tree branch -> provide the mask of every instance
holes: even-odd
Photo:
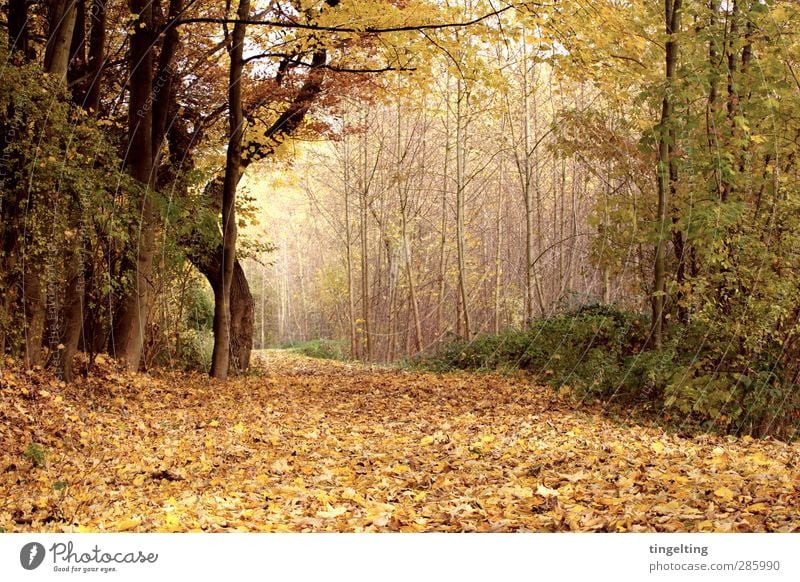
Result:
[[[290,54],[265,52],[255,55],[249,57],[244,60],[245,64],[255,60],[266,58],[281,58],[283,66],[302,67],[324,69],[334,72],[349,73],[379,73],[391,71],[416,71],[416,67],[388,65],[378,68],[351,68],[328,64],[318,65],[314,65],[305,62],[297,58],[292,58]]]
[[[372,34],[372,35],[396,32],[408,32],[454,28],[461,28],[470,26],[499,15],[513,8],[513,3],[505,7],[485,14],[468,21],[451,23],[407,25],[391,27],[366,27],[362,28],[341,26],[327,26],[287,21],[265,20],[250,20],[204,17],[187,18],[173,21],[169,26],[176,26],[201,23],[227,25],[234,24],[244,24],[250,26],[265,26],[279,28],[333,32]]]

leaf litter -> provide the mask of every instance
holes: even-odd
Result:
[[[620,424],[587,407],[576,410],[552,391],[523,378],[469,373],[434,374],[311,359],[285,352],[264,352],[256,373],[219,383],[202,374],[155,372],[151,376],[126,373],[102,357],[93,373],[76,385],[66,385],[43,373],[5,369],[0,394],[0,524],[4,531],[151,531],[403,532],[708,531],[741,532],[800,531],[800,446],[777,441],[704,435],[686,438],[651,427]]]

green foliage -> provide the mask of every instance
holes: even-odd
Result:
[[[347,359],[347,347],[345,343],[346,342],[328,339],[318,339],[310,341],[285,343],[280,347],[283,349],[288,349],[307,356],[315,358],[337,360],[342,360]]]
[[[213,335],[210,330],[204,330],[188,329],[181,333],[175,356],[176,360],[186,370],[207,371],[211,364],[213,348]]]
[[[184,369],[197,370],[206,370],[210,367],[213,349],[213,331],[214,308],[213,299],[209,291],[196,280],[190,287],[186,294],[185,317],[185,329],[180,332],[175,357]]]
[[[175,257],[176,264],[170,272],[157,274],[158,278],[168,291],[164,294],[165,300],[158,304],[155,313],[155,321],[148,327],[148,340],[145,360],[148,366],[177,367],[189,370],[205,370],[210,366],[213,347],[213,326],[214,308],[210,289],[195,271],[183,263],[181,257]]]
[[[630,270],[631,252],[637,253],[639,264],[652,265],[655,242],[666,238],[667,310],[665,348],[661,353],[631,353],[623,363],[610,355],[587,352],[584,360],[593,360],[601,377],[590,391],[604,398],[631,390],[642,391],[659,406],[660,398],[671,416],[694,419],[710,427],[736,433],[789,435],[798,418],[797,386],[800,381],[800,254],[800,191],[797,136],[799,131],[797,77],[785,60],[797,56],[797,43],[777,43],[784,31],[800,26],[800,8],[796,2],[777,0],[769,3],[687,3],[680,32],[673,37],[681,53],[673,79],[664,78],[664,51],[624,43],[616,36],[580,24],[585,8],[576,8],[576,34],[565,46],[569,55],[559,60],[559,73],[584,81],[590,77],[602,93],[595,106],[563,112],[558,148],[566,156],[579,151],[608,184],[595,204],[589,224],[597,230],[589,247],[595,264],[641,301],[631,307],[641,309],[653,287],[652,269]],[[657,3],[622,3],[599,1],[591,5],[605,11],[606,22],[618,21],[628,31],[649,29],[658,35],[667,35]],[[656,216],[657,198],[653,177],[668,168],[658,166],[658,143],[663,130],[669,130],[669,180],[666,203],[669,234]],[[608,358],[623,371],[617,391],[605,382],[615,372]],[[672,115],[662,120],[664,98],[672,105]],[[587,63],[612,65],[591,68]],[[638,151],[625,145],[638,142]]]
[[[40,468],[44,466],[46,454],[44,447],[40,444],[34,442],[30,442],[23,454],[23,456],[31,462],[34,467]]]
[[[0,257],[0,294],[7,300],[0,305],[0,324],[8,333],[6,345],[12,353],[19,352],[30,333],[21,303],[25,300],[36,301],[36,297],[21,297],[22,288],[46,290],[51,301],[62,304],[64,297],[56,296],[66,288],[67,270],[74,253],[79,253],[84,264],[84,280],[88,305],[94,318],[102,318],[109,304],[109,296],[119,288],[120,283],[99,266],[108,263],[113,249],[126,247],[128,227],[136,221],[136,207],[130,203],[138,189],[124,171],[116,149],[109,139],[108,121],[93,119],[83,110],[73,105],[60,82],[43,73],[36,63],[5,67],[0,92],[0,130],[5,138],[1,144],[0,197],[3,219],[0,223],[0,238],[4,243]],[[0,57],[6,63],[8,57],[0,51]]]
[[[702,364],[679,368],[666,385],[664,404],[665,408],[683,417],[695,419],[707,428],[738,434],[760,436],[772,434],[789,438],[796,436],[796,425],[800,412],[800,385],[783,382],[775,373],[769,371],[753,372],[749,375],[732,372],[707,370]]]
[[[510,330],[496,336],[482,335],[469,342],[457,341],[442,346],[436,353],[423,356],[417,361],[422,365],[440,370],[456,368],[471,369],[499,369],[508,370],[521,369],[533,372],[546,378],[559,379],[566,382],[579,377],[588,361],[598,365],[605,361],[615,361],[632,352],[643,343],[647,325],[645,319],[633,313],[621,311],[609,306],[596,305],[581,308],[574,312],[534,321],[527,331]]]
[[[199,285],[192,286],[187,294],[186,319],[186,323],[189,328],[198,332],[205,331],[211,331],[213,327],[214,309],[213,299],[210,297],[208,292]]]
[[[593,306],[534,322],[528,331],[508,331],[498,335],[482,335],[470,342],[456,341],[441,346],[436,352],[419,357],[413,364],[438,371],[458,369],[511,371],[526,370],[556,389],[569,388],[568,392],[581,401],[600,401],[626,407],[633,406],[660,419],[690,423],[710,430],[759,436],[767,433],[793,439],[800,414],[800,391],[795,383],[787,382],[774,360],[748,361],[746,367],[738,351],[727,356],[724,348],[731,343],[731,336],[712,336],[707,325],[691,324],[684,328],[676,328],[661,351],[646,349],[649,322],[646,317],[607,306]]]

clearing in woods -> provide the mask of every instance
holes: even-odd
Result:
[[[6,370],[0,412],[0,526],[6,531],[565,531],[800,531],[800,449],[797,444],[705,435],[686,439],[655,428],[615,423],[590,408],[577,409],[524,379],[492,375],[419,373],[310,359],[286,352],[261,352],[258,373],[219,384],[200,374],[128,375],[106,360],[91,378],[73,386]]]

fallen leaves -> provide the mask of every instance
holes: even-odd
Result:
[[[153,377],[127,374],[102,361],[99,374],[71,387],[33,375],[5,373],[0,411],[0,525],[7,531],[791,531],[799,531],[800,451],[797,444],[705,435],[684,439],[650,427],[618,425],[589,409],[573,410],[548,391],[520,379],[489,375],[413,373],[314,360],[279,352],[268,352],[261,373],[218,384],[201,375],[170,373]],[[39,444],[45,453],[40,467],[23,455],[30,442]]]
[[[719,488],[714,491],[714,496],[718,497],[724,501],[729,502],[733,501],[735,494],[730,488],[724,486]]]

